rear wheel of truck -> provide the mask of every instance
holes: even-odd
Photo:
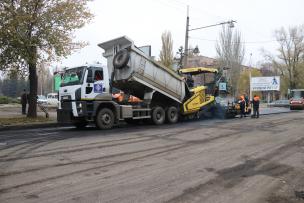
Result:
[[[114,116],[113,111],[107,108],[102,108],[104,109],[100,109],[97,114],[95,120],[96,126],[100,129],[111,129],[113,127],[114,123]]]
[[[165,119],[165,112],[163,108],[159,106],[155,106],[157,107],[153,108],[152,113],[152,120],[153,124],[158,125],[160,125],[164,123]]]
[[[176,123],[178,121],[179,117],[178,109],[174,106],[169,107],[166,111],[166,121],[171,124]]]

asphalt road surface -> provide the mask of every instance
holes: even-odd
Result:
[[[213,203],[217,202],[248,203],[282,203],[288,202],[297,203],[304,202],[304,112],[299,112],[263,116],[259,119],[205,120],[179,123],[174,125],[152,126],[153,125],[136,126],[124,125],[108,131],[99,131],[94,128],[90,128],[80,131],[70,128],[57,128],[5,131],[0,132],[0,202],[51,202],[93,202],[186,202]]]

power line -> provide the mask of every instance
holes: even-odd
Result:
[[[174,2],[179,3],[177,4],[185,6],[190,5],[191,9],[191,11],[193,11],[201,14],[203,13],[207,13],[217,18],[222,20],[223,21],[224,19],[228,19],[227,18],[223,18],[223,16],[219,16],[214,13],[210,12],[210,10],[206,10],[201,8],[202,7],[197,7],[193,6],[195,7],[192,6],[188,3],[183,2],[179,0],[168,0],[172,2],[172,3]],[[191,18],[193,18],[192,16]],[[197,17],[196,19],[198,19]]]
[[[266,40],[264,41],[246,41],[240,42],[238,43],[247,44],[259,44],[268,43],[272,43],[280,41],[285,41],[283,40]],[[206,41],[215,42],[219,42],[219,40],[213,39],[207,39],[196,37],[190,37],[188,38],[199,40]],[[233,43],[231,44],[239,44],[237,43],[231,42]]]
[[[186,6],[189,4],[178,0],[171,0],[171,2],[173,1],[181,5]],[[169,0],[169,1],[170,1],[170,0]]]
[[[163,5],[164,6],[172,8],[179,11],[185,11],[185,9],[183,5],[181,8],[181,5],[171,4],[167,1],[155,0],[157,1],[152,1],[155,2],[156,2]]]
[[[295,40],[299,40],[303,41],[303,38],[289,38],[287,39],[275,39],[271,40],[255,41],[244,41],[239,43],[243,43],[254,44],[269,43],[275,42],[286,41]],[[212,39],[207,39],[196,37],[189,37],[189,38],[201,40],[206,41],[218,42],[220,40]]]
[[[161,1],[163,0],[156,0],[156,2],[163,5],[167,7],[173,8],[173,9],[181,11],[185,11],[186,6],[190,4],[177,0]],[[215,15],[215,14],[203,9],[199,8],[193,6],[192,8],[191,6],[191,11],[193,11],[200,14],[204,13],[208,13],[213,16],[219,19],[223,20],[224,18],[221,16]],[[202,20],[204,16],[201,16],[201,18],[191,17],[193,20],[193,18],[197,19]]]

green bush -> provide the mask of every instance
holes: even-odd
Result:
[[[8,104],[9,102],[9,98],[5,96],[0,96],[0,104]]]
[[[9,98],[11,99],[9,103],[22,103],[16,98]]]
[[[13,98],[5,96],[0,96],[0,104],[4,104],[15,103],[20,103],[20,102],[17,98]]]

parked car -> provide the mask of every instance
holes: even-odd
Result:
[[[274,101],[268,104],[269,107],[284,107],[289,108],[290,104],[289,105],[289,100],[277,100],[275,101]]]
[[[47,94],[47,105],[50,106],[58,107],[59,102],[58,97],[58,93],[51,93]]]
[[[37,95],[37,103],[41,105],[47,105],[47,98],[43,95]]]
[[[290,110],[294,110],[299,109],[304,110],[304,89],[295,89],[291,90],[290,109]]]

